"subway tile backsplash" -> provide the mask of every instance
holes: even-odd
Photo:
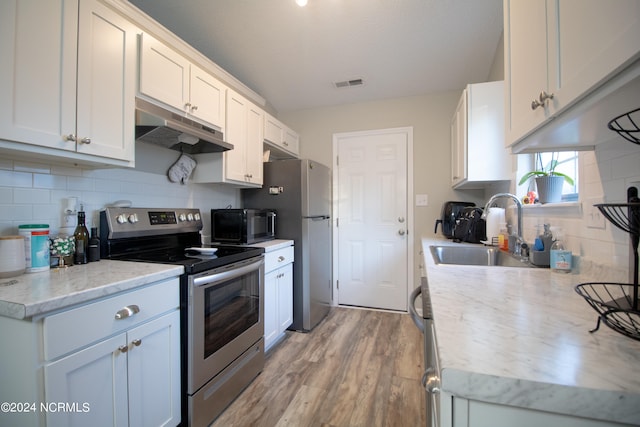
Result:
[[[77,197],[79,209],[81,203],[87,215],[87,227],[99,226],[99,211],[109,204],[119,200],[131,200],[133,207],[199,208],[203,214],[204,226],[203,234],[206,240],[209,235],[209,209],[225,207],[229,205],[237,207],[239,202],[239,190],[224,185],[187,183],[186,185],[171,183],[161,170],[156,173],[146,172],[134,169],[86,169],[28,162],[17,160],[1,159],[0,164],[0,235],[17,234],[18,225],[28,223],[49,223],[52,236],[68,230],[63,229],[63,212],[68,197]]]

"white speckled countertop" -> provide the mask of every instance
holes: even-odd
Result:
[[[291,240],[279,239],[271,240],[254,244],[248,245],[254,247],[260,247],[265,249],[265,252],[269,252],[293,245],[295,241]]]
[[[183,274],[184,270],[183,266],[121,261],[102,260],[84,265],[77,265],[64,269],[53,269],[43,272],[25,274],[11,278],[0,279],[0,315],[20,319],[36,316],[128,290],[157,281]]]
[[[612,277],[610,270],[584,266],[580,274],[561,274],[545,269],[436,265],[428,247],[434,244],[457,245],[450,241],[423,239],[422,244],[435,324],[443,390],[464,398],[604,420],[640,425],[640,342],[618,333],[603,324],[596,333],[588,333],[596,325],[597,314],[574,289],[575,285],[586,282],[624,280]]]

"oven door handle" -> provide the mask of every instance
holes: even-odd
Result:
[[[237,268],[231,269],[226,271],[203,276],[196,277],[193,282],[194,286],[200,286],[205,285],[210,283],[233,279],[244,275],[259,268],[260,265],[264,262],[262,258],[260,260],[244,266]]]

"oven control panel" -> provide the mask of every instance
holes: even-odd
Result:
[[[109,207],[100,212],[100,220],[101,234],[105,233],[104,226],[108,231],[108,239],[179,233],[202,231],[203,226],[202,219],[199,209],[188,208],[178,209],[136,208]]]

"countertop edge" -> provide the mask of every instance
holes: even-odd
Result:
[[[23,303],[16,301],[0,300],[0,316],[21,320],[24,320],[45,315],[49,313],[69,308],[76,305],[90,302],[94,300],[130,290],[166,279],[181,276],[184,272],[184,267],[171,265],[157,264],[135,263],[136,266],[149,265],[156,270],[139,273],[132,273],[128,276],[112,282],[106,282],[100,285],[73,290],[59,295],[36,301]],[[122,261],[104,261],[108,262],[124,262]]]
[[[443,368],[441,373],[442,383],[442,390],[455,396],[472,400],[521,408],[611,422],[625,423],[636,425],[640,418],[639,395],[620,391],[591,389],[577,386],[571,386],[491,375],[448,368]],[[611,402],[616,402],[613,408]]]

